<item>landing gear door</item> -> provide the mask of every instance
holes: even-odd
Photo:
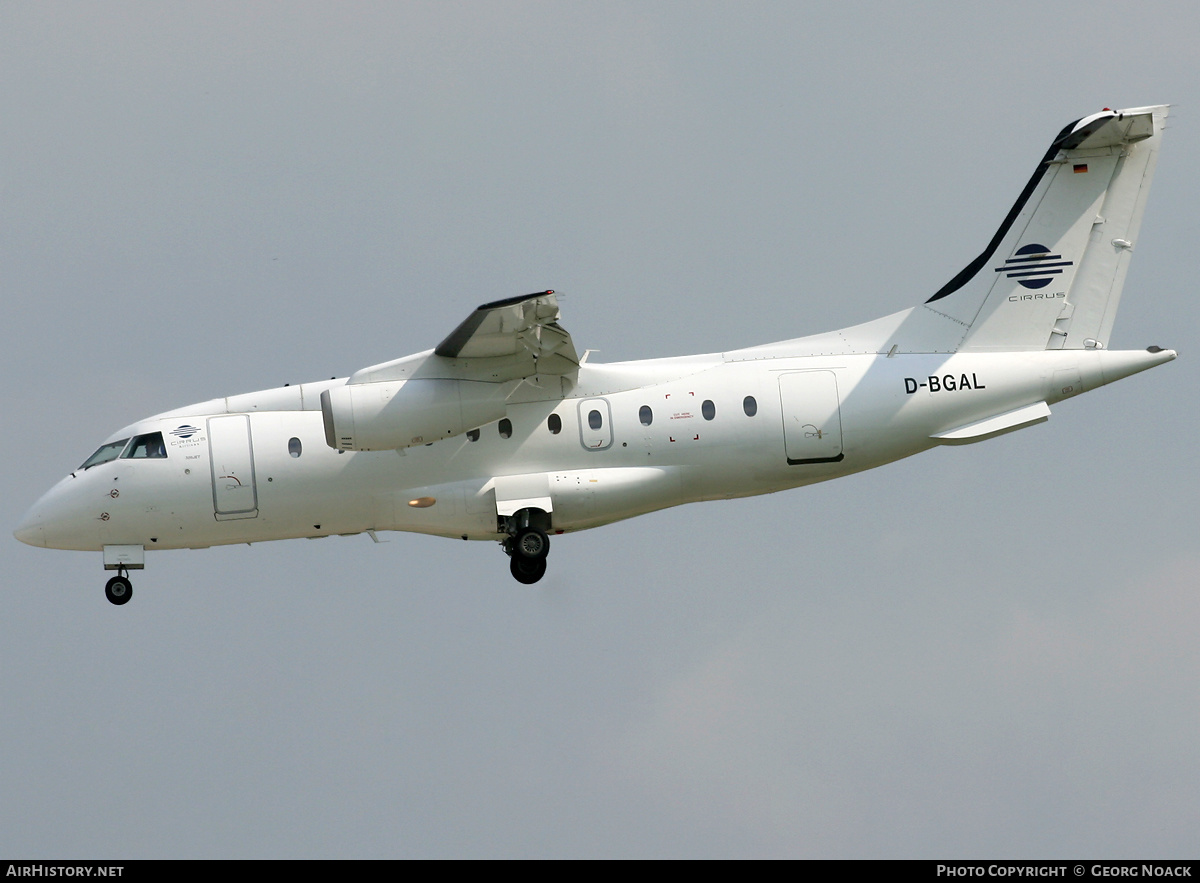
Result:
[[[208,418],[208,432],[215,518],[219,521],[254,518],[258,516],[257,499],[249,418],[246,414]]]
[[[789,465],[836,462],[843,460],[839,398],[835,374],[831,371],[808,371],[779,375],[779,385],[782,408],[785,454]]]

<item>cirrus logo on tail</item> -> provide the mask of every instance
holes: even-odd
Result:
[[[1040,244],[1032,243],[1018,248],[1012,258],[1006,260],[1003,266],[995,268],[995,273],[1004,272],[1008,278],[1014,278],[1026,289],[1040,289],[1048,285],[1055,276],[1063,273],[1063,268],[1072,266],[1075,262],[1062,259],[1062,255],[1050,253],[1050,249]]]

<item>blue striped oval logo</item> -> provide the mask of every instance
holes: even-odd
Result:
[[[1028,289],[1037,289],[1044,288],[1052,281],[1054,276],[1063,273],[1063,268],[1073,266],[1073,261],[1063,261],[1061,255],[1051,254],[1048,248],[1041,244],[1033,243],[1017,249],[1013,257],[1005,261],[1003,266],[995,268],[995,273],[1004,272],[1008,278],[1017,280],[1019,284]]]

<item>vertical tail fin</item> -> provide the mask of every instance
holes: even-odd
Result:
[[[1130,257],[1141,222],[1168,108],[1157,106],[1114,111],[1107,110],[1072,123],[1058,135],[986,249],[921,307],[960,325],[964,334],[957,348],[961,351],[1030,350],[1106,347],[1110,335]]]

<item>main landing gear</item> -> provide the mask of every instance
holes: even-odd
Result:
[[[124,568],[119,568],[118,575],[111,578],[106,584],[105,593],[108,600],[115,605],[122,605],[128,602],[132,596],[132,585]]]
[[[547,567],[546,559],[524,559],[514,555],[510,560],[510,572],[517,581],[523,584],[533,584],[539,581],[545,574]]]
[[[517,581],[527,585],[536,583],[545,575],[550,544],[549,538],[544,528],[549,526],[549,516],[540,510],[522,510],[510,518],[508,528],[510,535],[502,544],[505,551],[510,557],[510,572]]]

